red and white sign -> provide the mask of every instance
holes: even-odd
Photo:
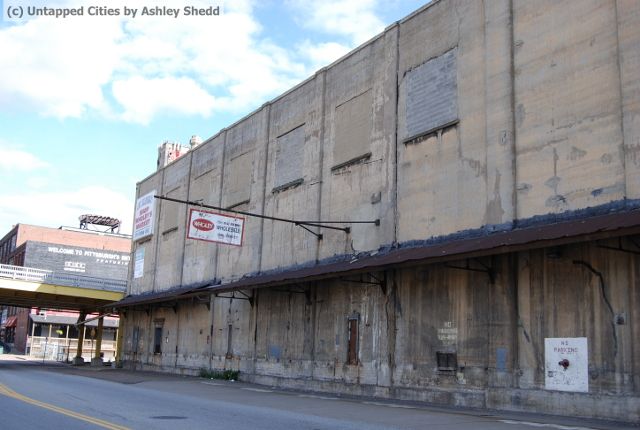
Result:
[[[227,244],[238,246],[242,245],[244,226],[244,218],[240,217],[234,217],[192,208],[189,214],[187,230],[187,238]]]
[[[153,234],[155,198],[154,199],[155,191],[154,190],[137,199],[134,217],[133,234],[133,242]]]

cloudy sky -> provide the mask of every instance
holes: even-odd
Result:
[[[155,170],[157,147],[164,139],[186,143],[194,133],[206,139],[383,30],[387,26],[425,4],[428,0],[158,0],[130,0],[125,3],[70,0],[2,0],[0,29],[0,236],[4,235],[16,222],[51,226],[78,226],[78,215],[92,213],[122,218],[124,232],[130,233],[135,184]],[[29,9],[46,7],[51,8],[82,8],[83,15],[66,17],[28,16]],[[220,16],[184,16],[184,6],[220,7]],[[179,8],[179,16],[140,16],[143,7]],[[89,6],[104,6],[120,12],[119,16],[89,15]],[[23,19],[12,19],[6,14],[21,5]],[[124,7],[138,9],[137,17],[124,16]]]

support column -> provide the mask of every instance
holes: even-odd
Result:
[[[35,335],[35,331],[36,325],[35,321],[31,321],[31,338],[29,342],[29,349],[28,353],[30,356],[32,355],[33,345]],[[6,339],[6,332],[5,334],[5,341]]]
[[[78,334],[77,351],[75,356],[72,362],[73,365],[84,365],[84,360],[82,357],[82,353],[84,338],[84,324],[80,326],[79,325]],[[81,312],[79,316],[78,322],[84,322],[86,317],[86,312]]]
[[[103,334],[104,317],[99,317],[98,322],[97,333],[95,342],[95,354],[91,361],[91,366],[103,366],[103,361],[100,355],[101,353],[101,346]]]
[[[123,325],[124,327],[123,321],[125,317],[124,312],[121,312],[119,316],[119,323],[118,327],[116,331],[116,344],[115,359],[115,363],[116,367],[122,367],[123,345]],[[134,345],[135,350],[137,350],[137,345]],[[137,337],[136,340],[137,343]]]

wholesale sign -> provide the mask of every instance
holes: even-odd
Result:
[[[238,246],[242,245],[244,226],[244,218],[228,216],[198,209],[191,209],[189,215],[187,233],[187,238],[213,242],[222,243]]]
[[[137,199],[134,218],[133,233],[133,242],[153,234],[154,214],[155,200],[154,196],[156,191],[154,190]]]

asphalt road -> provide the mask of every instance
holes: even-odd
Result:
[[[533,416],[497,416],[474,412],[437,409],[396,402],[379,401],[368,399],[345,399],[332,396],[298,392],[288,392],[238,382],[218,381],[153,373],[132,372],[116,369],[73,368],[65,365],[44,364],[14,357],[0,356],[0,413],[0,429],[175,429],[275,430],[374,429],[438,429],[501,430],[536,429],[581,430],[591,428],[625,428],[577,420],[566,420]]]

